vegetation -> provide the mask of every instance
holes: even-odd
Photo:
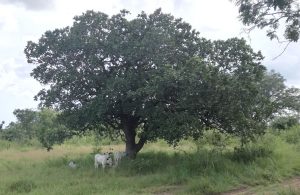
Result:
[[[291,116],[295,118],[299,118],[298,114],[300,110],[300,89],[292,87],[290,88],[285,85],[285,80],[283,76],[273,70],[269,72],[265,72],[262,82],[261,88],[262,94],[268,101],[263,101],[263,105],[271,117],[268,119],[274,119],[274,117],[278,117]]]
[[[299,125],[299,119],[297,117],[293,116],[286,116],[284,117],[280,117],[274,118],[276,119],[272,121],[271,126],[273,129],[280,130],[285,130],[290,128],[296,125]]]
[[[299,19],[300,13],[299,2],[296,0],[233,0],[239,8],[239,12],[241,20],[245,25],[250,26],[250,30],[257,28],[264,29],[262,28],[267,28],[267,36],[271,39],[279,39],[278,34],[280,24],[285,26],[284,33],[284,37],[287,41],[292,42],[297,42],[299,39],[300,27],[300,23]]]
[[[268,72],[261,62],[263,58],[261,52],[256,52],[242,39],[234,38],[226,40],[211,41],[203,38],[188,24],[158,10],[149,15],[143,12],[131,21],[127,19],[128,11],[124,10],[112,17],[100,12],[89,11],[74,18],[73,26],[46,32],[37,43],[29,41],[25,49],[28,62],[37,65],[30,75],[48,87],[39,92],[35,98],[40,101],[41,110],[19,109],[14,111],[17,121],[11,123],[3,130],[3,122],[0,127],[0,172],[7,177],[0,177],[0,192],[4,194],[27,193],[38,194],[145,194],[170,192],[181,194],[215,194],[245,186],[251,186],[256,190],[263,185],[277,184],[282,180],[300,174],[300,131],[299,122],[300,100],[300,90],[296,88],[288,88],[284,83],[284,78],[274,71]],[[119,167],[96,170],[93,166],[94,153],[113,151],[126,151],[128,158],[124,159]],[[268,1],[267,6],[285,10],[290,4],[283,1]],[[251,12],[251,1],[239,1],[242,11]],[[281,193],[297,193],[298,189],[280,189]],[[69,161],[74,161],[78,165],[75,169],[68,166]],[[286,38],[298,41],[290,35],[296,32],[288,31]],[[49,152],[41,151],[41,146],[45,147]],[[261,8],[259,2],[254,8]],[[125,141],[125,148],[119,144]],[[275,34],[269,34],[273,39]]]
[[[202,139],[196,142],[189,140],[181,141],[176,148],[169,147],[167,143],[161,140],[151,144],[147,144],[135,160],[125,159],[119,167],[102,170],[94,170],[93,163],[92,145],[86,149],[86,137],[72,138],[77,139],[72,147],[68,147],[69,142],[60,146],[54,146],[54,150],[48,153],[33,148],[25,151],[18,151],[18,145],[8,149],[0,150],[0,172],[6,177],[0,177],[0,192],[4,194],[26,193],[31,194],[152,194],[168,192],[174,194],[214,194],[240,188],[247,189],[253,193],[270,192],[284,194],[298,193],[300,189],[281,186],[280,183],[284,180],[300,174],[300,156],[299,152],[300,142],[287,142],[286,132],[299,136],[300,126],[296,126],[279,133],[271,129],[263,136],[254,143],[246,144],[243,149],[233,149],[239,148],[239,141],[235,138],[230,136],[222,140],[226,140],[224,148],[220,151],[211,140],[216,132],[207,131]],[[106,146],[102,145],[103,152],[113,148],[120,151],[119,145],[112,145]],[[71,169],[66,165],[72,160],[78,164],[78,169]]]
[[[38,140],[42,145],[44,147],[49,151],[54,144],[58,144],[62,143],[67,139],[72,137],[72,132],[63,125],[57,121],[57,112],[50,109],[43,109],[39,111],[35,111],[28,109],[15,109],[14,114],[18,120],[16,122],[12,122],[4,129],[0,133],[0,138],[8,141],[15,142],[32,143],[33,140]]]
[[[126,18],[128,11],[123,10],[118,14],[111,17],[101,12],[88,11],[82,15],[75,17],[73,26],[46,32],[37,43],[29,41],[25,49],[25,53],[29,62],[37,65],[31,74],[36,79],[43,84],[47,84],[51,88],[41,90],[35,98],[41,101],[41,106],[57,108],[60,112],[59,118],[70,128],[78,132],[89,130],[96,130],[106,134],[125,135],[126,151],[129,156],[135,157],[145,143],[161,139],[175,145],[182,139],[190,137],[197,139],[203,135],[204,131],[211,128],[240,137],[243,143],[255,138],[256,135],[263,134],[269,119],[276,113],[286,108],[291,109],[290,105],[286,106],[286,100],[296,99],[299,104],[299,90],[288,90],[279,79],[283,87],[279,89],[285,93],[273,93],[273,86],[267,86],[265,80],[267,74],[265,68],[261,63],[263,57],[260,52],[254,52],[250,46],[242,39],[233,38],[225,41],[212,41],[199,37],[199,33],[181,19],[176,19],[172,15],[162,13],[160,9],[149,15],[143,12],[131,21]]]
[[[0,125],[0,130],[2,130],[3,126],[5,123],[3,120]]]

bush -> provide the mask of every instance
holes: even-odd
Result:
[[[200,151],[203,147],[205,145],[212,147],[214,151],[222,151],[233,142],[232,136],[227,135],[229,134],[222,133],[217,130],[213,130],[215,129],[211,130],[205,131],[202,138],[198,140],[195,141],[196,147],[197,145],[197,150]]]
[[[18,181],[13,183],[9,186],[9,190],[12,192],[24,193],[28,193],[30,192],[37,187],[35,183],[33,181],[29,180],[20,180]]]
[[[21,130],[17,128],[13,127],[9,127],[9,128],[2,130],[1,129],[0,135],[0,139],[10,141],[22,141],[27,138],[26,137],[25,135],[24,137],[24,132]]]
[[[37,139],[26,140],[18,141],[13,141],[1,140],[0,138],[0,151],[2,150],[15,149],[24,151],[25,150],[35,148],[40,148],[42,147],[40,143]]]
[[[293,116],[288,116],[286,117],[279,117],[274,120],[271,124],[271,126],[273,129],[280,130],[285,130],[297,125],[299,125],[299,119],[297,117]]]
[[[232,157],[233,160],[241,162],[249,162],[253,161],[259,157],[263,157],[268,156],[273,152],[265,149],[266,148],[260,147],[254,147],[244,146],[246,147],[237,148],[237,146],[234,150]]]
[[[273,152],[276,146],[277,140],[276,142],[277,137],[276,136],[269,133],[268,133],[261,137],[260,137],[256,140],[239,147],[235,147],[232,155],[232,159],[236,161],[243,162],[251,162],[261,157],[270,157]]]
[[[291,128],[290,128],[286,131],[281,134],[283,137],[283,138],[287,143],[294,144],[300,143],[300,126],[295,126]]]

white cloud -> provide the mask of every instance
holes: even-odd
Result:
[[[35,10],[33,11],[41,10],[50,9],[54,7],[53,0],[0,0],[0,4],[5,4],[9,5],[20,6],[24,7],[29,10]]]
[[[39,83],[31,78],[30,79],[29,73],[26,77],[21,77],[17,75],[17,70],[21,68],[27,64],[21,64],[17,63],[15,59],[7,59],[9,60],[4,60],[0,65],[0,91],[3,92],[8,92],[13,95],[18,96],[23,96],[27,98],[30,97],[32,98],[34,94],[38,93],[37,92],[41,87]]]
[[[18,28],[17,19],[16,21],[15,15],[15,11],[16,11],[13,7],[9,6],[2,6],[0,3],[0,29],[2,32],[3,33],[7,33],[16,32]]]
[[[21,77],[17,75],[17,70],[25,66],[23,64],[17,63],[15,59],[9,59],[3,60],[0,64],[0,99],[1,103],[0,110],[0,120],[3,120],[7,122],[14,121],[13,110],[17,108],[36,108],[38,103],[33,100],[33,96],[37,94],[41,87],[39,83],[33,79],[29,77],[29,73],[26,77]]]

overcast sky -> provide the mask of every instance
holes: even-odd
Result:
[[[250,45],[257,51],[260,49],[265,57],[264,64],[269,70],[273,69],[281,74],[285,77],[287,86],[300,87],[300,42],[296,43],[290,44],[285,53],[275,60],[271,60],[281,53],[286,46],[275,41],[271,41],[265,36],[265,32],[257,30],[251,33],[250,37],[242,32],[243,26],[237,17],[238,13],[238,8],[233,3],[228,0],[119,0],[78,0],[74,1],[70,0],[0,0],[0,123],[3,119],[7,124],[11,121],[15,120],[12,113],[15,108],[37,108],[38,102],[33,101],[33,97],[42,87],[39,83],[30,77],[30,72],[34,67],[26,62],[25,56],[23,51],[28,40],[37,41],[45,31],[64,27],[72,24],[73,16],[81,14],[87,10],[101,11],[110,15],[118,13],[120,10],[125,8],[131,12],[131,16],[134,17],[143,10],[148,13],[152,13],[156,9],[161,7],[163,12],[172,14],[182,18],[200,32],[201,36],[211,39],[225,39],[233,37],[245,37]]]

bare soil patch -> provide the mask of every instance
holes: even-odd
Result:
[[[300,176],[296,176],[298,177],[291,178],[284,181],[280,183],[275,185],[274,187],[282,189],[289,189],[296,190],[296,191],[300,190]],[[242,187],[240,188],[234,189],[224,193],[221,194],[223,195],[253,195],[258,194],[257,189],[253,187]],[[274,190],[270,189],[270,187],[266,187],[265,190],[259,190],[259,194],[269,195],[274,194]]]
[[[171,195],[179,193],[182,189],[182,186],[178,185],[167,185],[169,186],[164,186],[149,188],[146,189],[148,193],[156,195]]]

